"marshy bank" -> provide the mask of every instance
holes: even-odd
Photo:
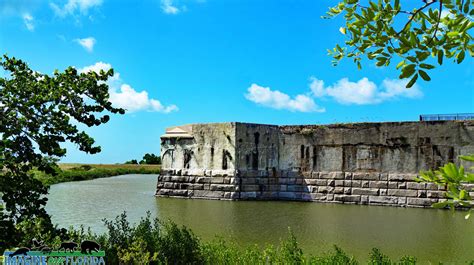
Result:
[[[131,174],[159,174],[161,166],[159,165],[135,164],[81,164],[61,163],[55,170],[55,174],[48,174],[38,171],[34,171],[35,177],[45,185],[51,185],[65,182],[89,180],[108,177]]]

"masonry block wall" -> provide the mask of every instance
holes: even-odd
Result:
[[[457,162],[457,156],[474,153],[474,121],[441,121],[439,122],[409,122],[342,124],[318,126],[281,126],[239,123],[199,124],[168,128],[162,139],[161,151],[163,164],[162,174],[158,179],[156,195],[189,198],[241,200],[292,200],[421,207],[427,207],[443,198],[444,187],[413,181],[419,171],[436,168],[448,162]]]

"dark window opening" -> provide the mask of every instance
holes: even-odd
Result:
[[[258,161],[259,157],[258,159],[258,152],[253,152],[252,155],[252,169],[257,170],[258,168],[258,163],[259,165]]]
[[[317,150],[316,146],[313,146],[313,155],[312,157],[313,169],[316,169],[317,155]]]
[[[227,152],[224,148],[223,152],[222,169],[228,169],[228,159],[231,160],[232,160],[232,157],[228,150]]]
[[[304,145],[301,145],[300,152],[301,153],[300,156],[303,160],[304,157],[305,149]]]
[[[184,150],[184,165],[183,167],[187,169],[191,168],[190,167],[190,163],[192,158],[192,151],[190,150]]]
[[[255,146],[258,146],[259,142],[259,138],[260,134],[257,132],[254,133]]]

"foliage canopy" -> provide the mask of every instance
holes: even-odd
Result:
[[[16,225],[33,218],[43,218],[45,222],[50,224],[50,219],[45,210],[47,187],[43,186],[41,182],[34,178],[30,170],[35,169],[52,174],[56,172],[56,158],[66,155],[66,149],[60,145],[68,141],[78,146],[79,150],[92,154],[100,152],[100,147],[94,144],[94,139],[78,128],[79,123],[89,126],[96,126],[109,122],[109,114],[99,115],[104,111],[123,114],[124,109],[114,108],[109,100],[108,86],[105,82],[113,74],[113,70],[97,73],[92,71],[85,73],[81,73],[71,66],[63,72],[55,71],[52,76],[33,71],[24,61],[4,55],[0,64],[7,75],[0,78],[0,170],[0,192],[4,205],[5,211],[0,212],[0,241],[9,244],[15,244],[22,235],[17,230]],[[45,227],[46,231],[51,230],[51,225]]]
[[[440,208],[448,207],[453,210],[457,207],[463,207],[469,209],[469,212],[465,215],[467,220],[470,216],[471,212],[474,205],[470,194],[473,190],[470,188],[474,183],[474,173],[465,170],[463,166],[458,166],[453,163],[448,163],[437,170],[421,172],[420,177],[416,179],[417,181],[434,183],[439,185],[446,186],[447,190],[445,193],[446,200],[433,204],[433,207]],[[460,156],[460,159],[465,161],[474,162],[474,154],[469,156]],[[469,169],[474,170],[474,166]]]
[[[452,59],[458,64],[462,63],[467,55],[474,56],[474,46],[473,37],[468,33],[474,26],[474,6],[471,0],[431,0],[405,1],[403,7],[400,0],[381,0],[375,1],[345,0],[340,2],[329,10],[324,18],[333,18],[339,15],[344,15],[345,27],[340,27],[340,32],[348,37],[342,46],[338,45],[328,52],[334,59],[333,64],[337,65],[342,58],[351,58],[358,68],[362,68],[361,62],[364,55],[370,60],[375,60],[377,66],[384,67],[388,66],[393,62],[397,63],[396,67],[400,72],[399,79],[410,78],[407,87],[413,86],[420,76],[424,81],[430,81],[429,71],[438,65],[442,65],[445,58]]]

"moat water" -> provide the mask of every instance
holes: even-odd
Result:
[[[392,258],[408,255],[416,256],[422,263],[443,261],[450,263],[457,263],[474,260],[474,217],[468,220],[464,220],[464,213],[444,210],[405,208],[299,202],[233,201],[223,201],[158,198],[154,197],[157,175],[125,175],[114,177],[85,181],[56,184],[51,187],[47,209],[52,216],[53,222],[62,227],[85,225],[97,233],[106,232],[102,219],[113,219],[125,210],[131,222],[136,222],[150,210],[153,217],[168,219],[191,228],[202,240],[211,240],[218,236],[231,239],[243,246],[253,245],[278,244],[279,240],[287,237],[289,227],[293,231],[305,252],[309,254],[318,254],[331,250],[334,243],[361,261],[366,260],[368,254],[373,247],[377,247]]]

